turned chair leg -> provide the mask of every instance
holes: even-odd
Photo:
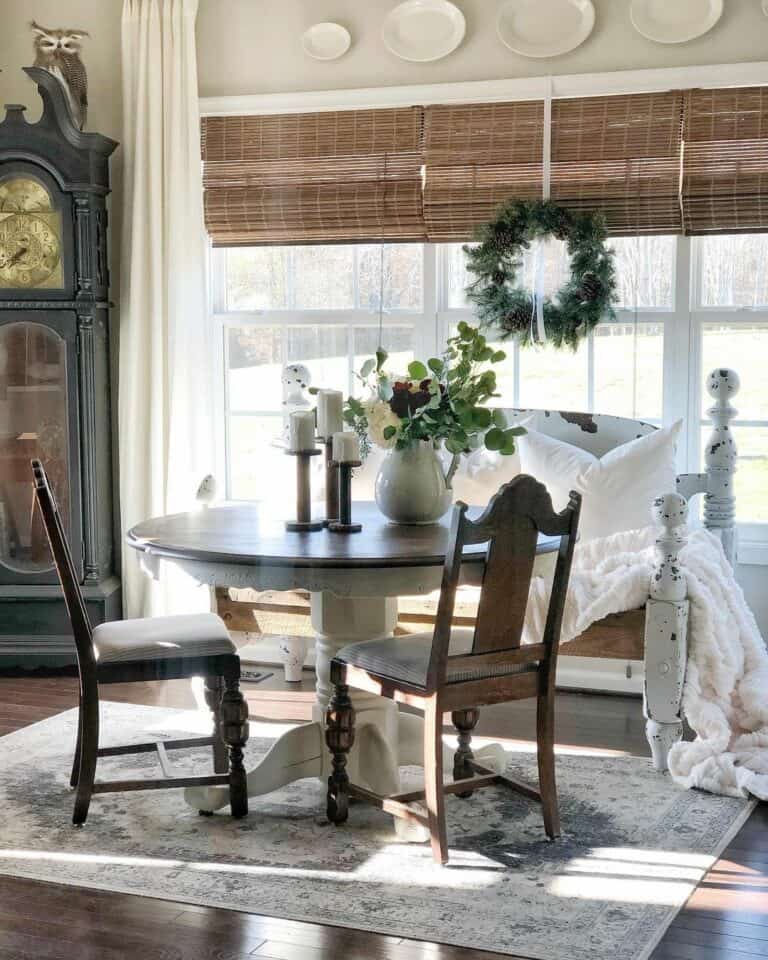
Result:
[[[424,718],[424,758],[425,802],[427,809],[431,844],[433,856],[437,863],[444,864],[448,861],[448,851],[443,782],[442,712],[437,701],[437,696],[433,696],[427,703]]]
[[[354,709],[349,694],[349,687],[344,683],[335,683],[334,692],[326,712],[325,740],[332,757],[332,772],[328,779],[327,792],[327,815],[329,822],[339,825],[348,819],[348,794],[349,778],[346,770],[347,756],[354,743]]]
[[[248,706],[241,692],[238,677],[229,677],[224,679],[224,691],[220,706],[220,730],[222,739],[228,748],[229,758],[230,805],[232,817],[239,818],[246,816],[248,812],[248,801],[247,778],[243,760],[243,750],[249,737]]]
[[[552,685],[547,682],[544,692],[539,693],[537,704],[537,750],[540,791],[545,831],[549,839],[555,839],[561,835],[556,784],[554,742],[554,717],[555,695]]]
[[[214,741],[212,749],[214,773],[220,774],[228,772],[229,767],[228,753],[227,746],[221,736],[221,705],[224,688],[224,679],[219,676],[206,676],[204,680],[204,691],[206,703],[212,714],[212,726]]]
[[[78,785],[79,776],[80,760],[82,748],[83,712],[82,697],[79,697],[78,718],[76,740],[70,780],[70,786],[74,788]]]
[[[458,734],[458,747],[454,755],[453,776],[454,781],[468,778],[472,776],[474,771],[470,762],[475,758],[471,747],[472,733],[479,720],[479,710],[472,708],[452,712],[451,717]],[[461,798],[469,798],[474,793],[471,789],[455,795]]]
[[[83,699],[80,723],[81,727],[79,741],[79,764],[77,780],[77,789],[72,821],[74,825],[79,826],[85,823],[87,817],[95,779],[98,752],[99,734],[99,703],[97,694],[93,695],[86,694]]]

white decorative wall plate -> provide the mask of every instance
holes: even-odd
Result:
[[[527,57],[538,58],[554,57],[567,53],[582,44],[592,32],[595,20],[595,10],[591,0],[507,0],[500,9],[497,21],[497,32],[503,43],[512,51]]]
[[[351,36],[348,30],[338,23],[328,22],[320,22],[310,27],[302,36],[302,47],[306,55],[317,60],[334,60],[339,58],[347,52],[351,44]]]
[[[640,34],[653,41],[661,43],[684,43],[704,35],[715,26],[723,13],[723,0],[632,0],[630,11],[633,26]]]
[[[414,62],[426,62],[438,60],[448,55],[458,47],[465,35],[466,23],[461,10],[448,0],[406,0],[393,9],[386,17],[382,29],[382,38],[387,50],[401,59]]]

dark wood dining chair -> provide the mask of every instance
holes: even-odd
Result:
[[[556,514],[545,486],[523,474],[502,487],[476,522],[467,518],[467,505],[456,503],[434,632],[361,642],[342,648],[330,664],[334,692],[326,715],[326,741],[333,758],[332,773],[328,780],[327,816],[336,825],[347,820],[349,796],[373,803],[391,814],[420,823],[429,829],[434,860],[442,864],[449,860],[443,795],[447,793],[469,798],[475,789],[503,783],[542,803],[545,831],[552,840],[560,834],[555,774],[554,741],[555,674],[560,632],[582,499],[574,492],[566,509]],[[346,757],[354,742],[354,711],[349,692],[351,686],[420,709],[424,715],[424,789],[385,797],[348,781]],[[539,789],[508,775],[485,769],[474,762],[470,736],[478,721],[480,706],[537,697],[537,733]],[[539,533],[561,537],[545,626],[540,642],[520,645]],[[488,543],[476,622],[473,630],[451,629],[464,545]],[[459,736],[451,784],[443,785],[443,714],[449,711]]]
[[[101,793],[216,785],[229,785],[231,814],[240,818],[249,812],[243,749],[249,736],[248,709],[239,687],[240,661],[224,623],[216,614],[196,614],[117,621],[91,626],[56,500],[41,462],[33,459],[34,489],[61,584],[74,636],[79,674],[79,710],[77,739],[70,783],[77,789],[72,823],[79,825],[85,823],[92,795]],[[204,677],[206,701],[214,716],[214,730],[210,737],[155,742],[99,748],[99,684],[191,678]],[[156,751],[163,777],[95,782],[97,758]],[[212,747],[214,774],[206,776],[174,776],[166,751],[206,745]]]

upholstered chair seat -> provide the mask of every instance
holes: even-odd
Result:
[[[502,783],[541,803],[546,834],[553,840],[560,832],[555,775],[554,734],[555,676],[560,633],[582,499],[572,492],[567,508],[556,514],[547,488],[530,476],[521,475],[500,488],[477,521],[467,518],[467,504],[456,503],[433,631],[354,643],[340,649],[330,664],[330,679],[334,689],[326,714],[326,743],[333,757],[327,792],[327,817],[334,824],[342,824],[348,818],[350,797],[372,803],[389,813],[428,827],[434,859],[441,864],[449,860],[444,799],[446,792],[466,799],[477,789]],[[346,759],[355,742],[355,709],[349,689],[358,689],[402,703],[424,715],[424,789],[382,796],[365,785],[350,782]],[[536,697],[539,788],[520,780],[507,771],[493,771],[475,762],[471,746],[472,733],[479,720],[479,707]],[[541,535],[560,538],[546,621],[535,642],[523,644],[526,609]],[[473,629],[455,626],[457,592],[461,578],[465,547],[485,543],[485,560]],[[443,782],[443,719],[448,712],[458,733],[458,748],[454,756],[452,785]]]
[[[248,793],[243,751],[249,735],[248,708],[240,687],[240,661],[223,619],[212,613],[190,614],[108,622],[92,627],[81,587],[80,572],[75,565],[55,496],[41,461],[31,461],[36,502],[46,530],[72,628],[77,658],[80,692],[76,741],[70,783],[76,790],[72,822],[79,826],[85,824],[93,795],[127,791],[228,785],[232,817],[244,817],[248,811]],[[213,727],[211,736],[99,747],[100,709],[100,688],[105,684],[160,681],[192,678],[203,679],[206,702],[212,713]],[[96,781],[97,759],[151,752],[156,753],[163,776]],[[207,745],[212,750],[213,774],[197,776],[174,773],[167,752]]]
[[[433,642],[433,631],[371,640],[346,646],[338,652],[337,658],[349,666],[357,667],[367,672],[388,680],[427,690],[428,671]],[[469,681],[527,672],[537,672],[538,661],[514,664],[486,664],[474,668],[457,670],[452,669],[449,658],[446,683]],[[449,657],[471,653],[475,631],[465,628],[455,628],[451,631]]]
[[[173,659],[184,657],[203,657],[235,653],[236,649],[222,619],[214,613],[200,613],[106,622],[93,628],[93,646],[97,663]]]

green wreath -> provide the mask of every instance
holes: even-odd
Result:
[[[544,299],[543,314],[547,341],[559,348],[568,346],[575,350],[581,340],[600,322],[613,318],[616,283],[613,251],[606,246],[605,220],[600,213],[573,213],[548,200],[528,201],[514,200],[502,206],[493,220],[479,229],[479,246],[465,246],[468,270],[477,277],[466,288],[467,297],[474,306],[481,326],[499,329],[502,340],[514,336],[524,346],[536,343],[536,309],[532,294],[515,283],[522,261],[522,253],[530,247],[531,241],[551,235],[566,242],[571,264],[571,276],[555,295]]]

